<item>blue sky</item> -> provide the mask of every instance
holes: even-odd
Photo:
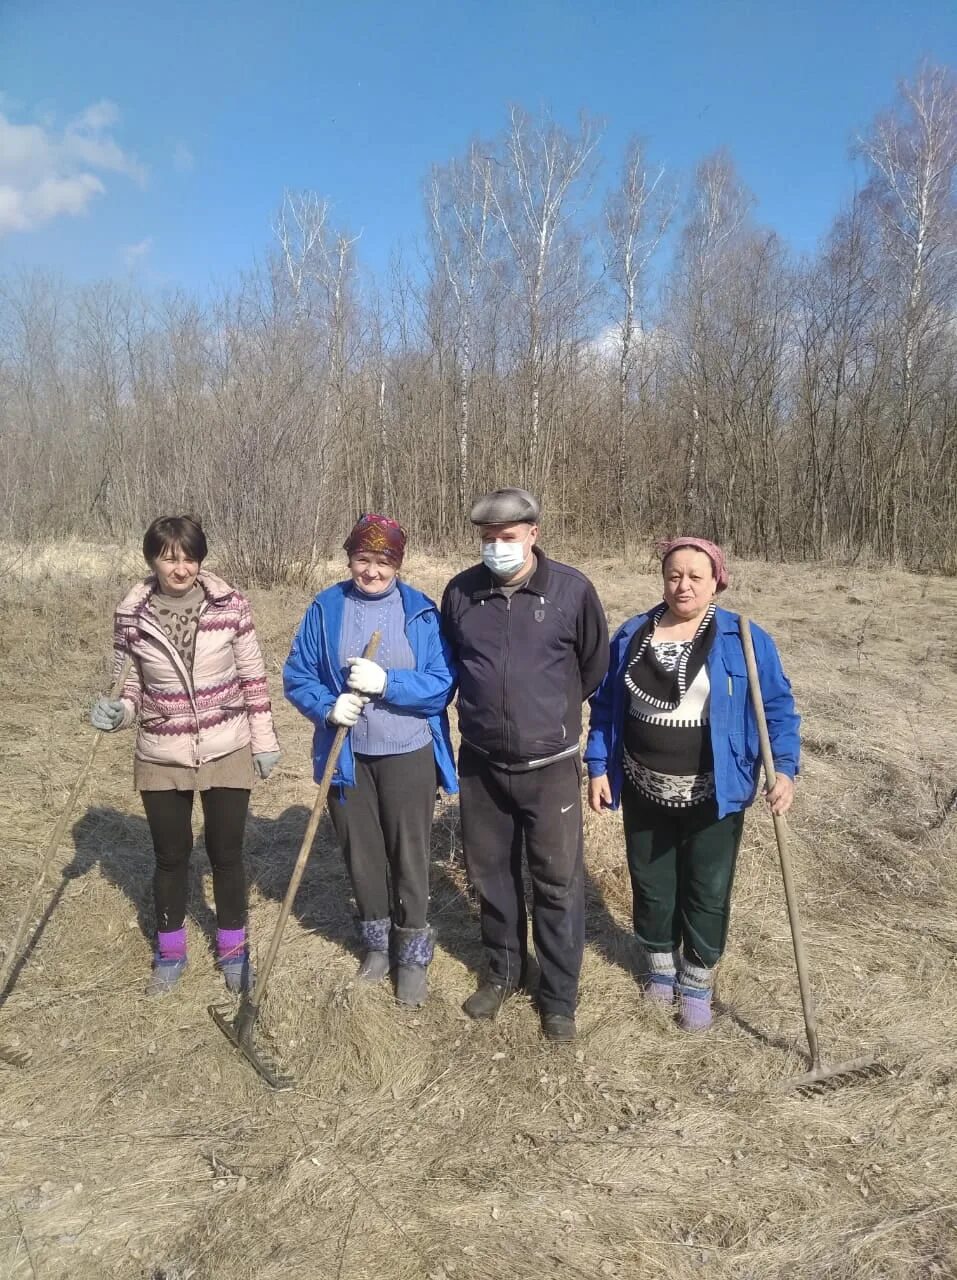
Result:
[[[957,65],[956,0],[803,0],[591,0],[352,1],[252,0],[0,0],[0,269],[42,265],[76,281],[131,274],[149,288],[181,287],[201,292],[231,279],[269,246],[271,219],[285,188],[311,188],[333,201],[335,222],[360,235],[359,256],[366,269],[383,271],[396,244],[411,258],[423,227],[421,187],[431,165],[460,154],[474,134],[488,136],[504,128],[508,103],[547,109],[572,126],[580,108],[605,119],[602,182],[613,178],[626,138],[635,131],[649,140],[652,155],[685,181],[702,155],[724,144],[758,198],[757,218],[776,228],[797,251],[811,250],[854,185],[849,144],[924,57]]]

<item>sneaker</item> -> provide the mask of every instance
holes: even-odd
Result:
[[[226,987],[232,994],[239,994],[248,992],[252,989],[255,979],[255,970],[250,960],[248,949],[231,954],[218,960],[217,965],[224,977]]]
[[[487,980],[481,983],[477,990],[462,1005],[463,1011],[471,1018],[478,1020],[492,1019],[496,1016],[507,999],[515,993],[517,988]]]
[[[367,983],[373,984],[382,981],[388,974],[390,970],[389,952],[382,950],[370,950],[365,952],[356,974],[358,980]]]
[[[555,1012],[543,1012],[541,1016],[541,1023],[543,1034],[547,1039],[558,1042],[568,1042],[574,1040],[576,1036],[576,1025],[574,1016],[566,1015]]]
[[[146,989],[146,995],[151,996],[161,996],[169,994],[178,984],[184,973],[187,966],[187,957],[164,958],[157,954],[154,958],[153,968]]]

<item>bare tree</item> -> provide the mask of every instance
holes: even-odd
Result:
[[[642,311],[649,263],[658,249],[675,211],[676,195],[673,189],[664,189],[664,167],[649,168],[643,144],[638,138],[632,138],[627,145],[620,183],[606,198],[604,213],[604,242],[606,269],[610,279],[621,296],[621,317],[615,332],[617,351],[617,385],[615,455],[615,495],[622,545],[626,547],[629,541],[628,448],[632,422],[632,389],[640,348],[636,351],[636,335],[639,344],[642,336]]]
[[[900,521],[907,448],[929,391],[927,377],[936,343],[954,314],[954,291],[957,284],[957,215],[954,186],[957,163],[957,82],[949,69],[928,65],[922,68],[914,82],[901,84],[897,110],[880,115],[859,145],[873,172],[867,193],[876,211],[884,254],[884,287],[893,297],[898,359],[895,420],[891,435],[888,465],[883,471],[881,549],[896,559],[902,550]]]
[[[517,297],[521,305],[524,342],[523,373],[528,399],[522,439],[521,476],[523,483],[544,491],[547,481],[548,464],[540,449],[542,400],[548,346],[564,334],[590,288],[582,268],[580,238],[573,229],[574,195],[588,193],[595,151],[600,138],[599,126],[583,115],[576,134],[567,133],[548,116],[533,122],[519,107],[510,110],[510,128],[490,173],[492,207],[510,251]]]

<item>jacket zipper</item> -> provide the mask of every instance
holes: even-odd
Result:
[[[191,680],[180,655],[171,644],[166,636],[149,619],[140,613],[138,617],[138,625],[145,630],[161,643],[173,660],[174,666],[178,669],[189,697],[194,719],[195,732],[194,739],[194,766],[199,767],[199,750],[200,726],[194,691]],[[200,619],[208,606],[208,599],[200,610]],[[197,644],[199,632],[197,624]]]
[[[507,713],[508,699],[508,669],[510,638],[510,627],[511,623],[510,614],[512,596],[507,596],[506,601],[506,622],[505,645],[503,659],[502,727],[503,731],[503,751],[506,759],[508,758],[510,737],[508,729],[508,717]]]

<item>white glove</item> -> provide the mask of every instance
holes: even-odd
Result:
[[[339,695],[327,718],[331,724],[353,727],[357,722],[361,714],[366,700],[355,693],[350,692]]]
[[[360,657],[353,657],[348,660],[351,670],[347,683],[349,688],[357,692],[372,696],[378,696],[384,692],[387,681],[387,673],[382,667],[372,660]]]

